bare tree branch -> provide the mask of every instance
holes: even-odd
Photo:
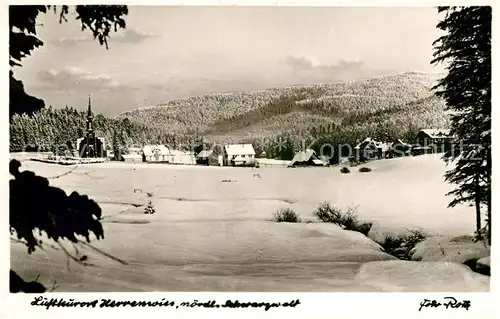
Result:
[[[57,242],[61,249],[65,252],[66,256],[70,258],[72,260],[78,263],[79,264],[86,266],[96,266],[96,265],[89,263],[82,262],[79,258],[77,258],[70,253],[58,240]],[[69,266],[69,261],[68,264]]]
[[[128,265],[128,262],[125,261],[106,252],[90,244],[80,240],[78,242],[81,244],[86,246],[103,255],[124,265]]]

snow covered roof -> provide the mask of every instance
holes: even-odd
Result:
[[[373,140],[373,139],[369,137],[367,138],[366,138],[361,142],[355,146],[355,149],[359,149],[363,144],[372,142]]]
[[[253,148],[252,144],[229,144],[224,146],[226,152],[228,156],[241,155],[255,155],[255,151]]]
[[[200,151],[197,155],[198,158],[205,158],[209,157],[213,154],[213,150],[204,150]]]
[[[171,150],[170,149],[169,154],[175,156],[190,155],[194,155],[194,153],[192,152],[177,150]]]
[[[145,145],[142,150],[145,156],[151,156],[156,153],[158,153],[161,155],[168,155],[170,152],[168,148],[163,145]]]
[[[326,164],[323,160],[317,159],[313,159],[313,163],[316,165],[324,165]]]
[[[392,144],[395,145],[397,144],[407,146],[411,146],[411,144],[405,142],[400,139],[395,140]]]
[[[364,140],[355,147],[355,149],[360,149],[362,145],[372,144],[378,149],[380,149],[385,152],[386,150],[387,152],[390,148],[390,144],[388,143],[377,141],[371,138],[367,138]]]
[[[314,150],[310,149],[306,149],[308,150],[298,152],[294,157],[291,162],[292,164],[296,162],[307,162],[312,156],[313,158],[313,160],[318,158],[315,155],[315,154]]]
[[[122,154],[123,159],[138,159],[142,160],[142,156],[136,153],[131,153],[129,154]]]
[[[427,135],[432,138],[438,138],[449,137],[450,135],[450,130],[448,129],[423,129],[420,131],[424,133]]]

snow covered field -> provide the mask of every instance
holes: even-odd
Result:
[[[369,173],[360,173],[353,167],[350,174],[341,174],[339,167],[319,168],[237,168],[110,163],[80,165],[69,174],[51,180],[51,185],[63,188],[68,193],[74,190],[88,195],[100,204],[104,216],[105,240],[90,243],[120,259],[122,263],[95,252],[87,246],[79,247],[80,252],[88,256],[89,267],[71,262],[67,269],[65,254],[49,247],[29,257],[23,244],[11,243],[11,266],[26,280],[33,280],[40,274],[39,281],[50,287],[56,279],[59,291],[447,291],[483,291],[489,279],[471,272],[460,264],[447,263],[437,266],[431,263],[394,261],[393,257],[382,252],[377,244],[361,234],[343,230],[334,225],[306,222],[315,220],[312,213],[321,201],[328,201],[339,207],[356,206],[362,220],[375,222],[380,229],[397,232],[406,228],[422,228],[428,232],[451,236],[470,234],[474,231],[474,210],[469,207],[446,208],[449,200],[444,194],[451,189],[443,180],[445,165],[436,155],[378,161],[366,165],[374,170]],[[22,167],[45,177],[54,177],[73,168],[23,160]],[[304,220],[301,224],[275,223],[268,220],[277,209],[291,207]],[[154,215],[142,214],[149,199],[157,209]],[[388,273],[395,270],[400,276],[380,276],[381,269]],[[372,261],[382,261],[380,266]]]

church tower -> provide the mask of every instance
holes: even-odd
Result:
[[[88,106],[86,127],[86,131],[85,136],[79,139],[78,146],[80,157],[87,158],[92,158],[105,157],[104,140],[103,138],[97,137],[93,127],[93,117],[91,105],[91,98],[89,94]]]
[[[91,98],[89,94],[88,106],[87,119],[87,133],[90,133],[93,129],[92,125],[93,117],[91,109]]]

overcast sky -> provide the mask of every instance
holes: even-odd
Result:
[[[86,106],[87,96],[91,94],[95,112],[111,116],[140,106],[153,105],[179,97],[237,90],[248,90],[295,84],[318,83],[410,71],[438,72],[443,71],[428,64],[432,58],[432,43],[439,35],[436,25],[439,19],[435,8],[353,8],[313,7],[309,8],[287,7],[141,7],[129,7],[126,30],[113,35],[109,42],[109,51],[97,44],[88,32],[82,32],[77,21],[72,19],[60,26],[57,17],[51,13],[40,16],[37,32],[45,45],[23,61],[23,67],[14,69],[16,76],[24,81],[27,91],[57,108],[67,104],[82,110]]]

